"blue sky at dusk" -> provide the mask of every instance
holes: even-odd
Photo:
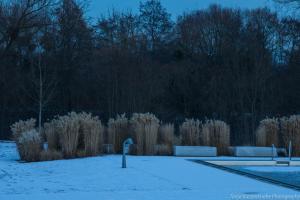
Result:
[[[173,18],[175,18],[185,12],[200,9],[206,8],[212,4],[217,4],[221,5],[225,7],[240,8],[244,9],[249,8],[268,7],[272,9],[278,9],[276,5],[270,0],[161,0],[164,7],[167,8],[168,12],[171,13]],[[88,9],[89,17],[97,18],[102,15],[106,15],[110,11],[114,9],[120,11],[127,11],[138,12],[139,4],[140,0],[90,0],[90,4]]]

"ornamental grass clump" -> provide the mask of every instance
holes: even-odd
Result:
[[[40,135],[35,129],[31,129],[33,130],[26,131],[20,134],[20,135],[18,139],[18,152],[19,150],[21,160],[27,161],[28,162],[32,162],[39,161],[40,159],[40,154],[42,151],[42,140]]]
[[[80,157],[97,155],[102,152],[103,137],[104,127],[98,117],[94,117],[89,113],[84,112],[80,113],[71,112],[67,115],[58,117],[51,122],[53,129],[49,128],[48,135],[51,137],[46,137],[52,140],[47,142],[54,145],[49,146],[56,147],[56,132],[58,136],[59,145],[58,146],[61,150],[65,158],[77,157],[80,153]],[[54,148],[50,148],[50,150],[58,150],[58,148]],[[45,131],[45,132],[47,136],[47,131]]]
[[[202,124],[201,121],[193,119],[186,119],[180,127],[180,132],[182,139],[182,144],[186,146],[197,146],[200,144],[200,140],[201,128]]]
[[[260,122],[259,126],[256,132],[256,145],[265,147],[274,145],[277,146],[279,145],[278,137],[279,135],[279,120],[276,118],[267,118],[261,121]]]
[[[59,160],[63,159],[63,156],[61,152],[54,150],[43,150],[40,154],[40,161],[48,161]]]
[[[59,116],[57,119],[57,124],[59,139],[60,144],[63,155],[65,158],[69,158],[76,157],[77,148],[78,146],[80,125],[79,121],[80,121],[78,114],[74,112],[72,112],[67,115],[63,116]]]
[[[202,145],[207,146],[213,146],[217,147],[219,156],[220,155],[226,155],[228,152],[228,148],[230,145],[230,127],[225,122],[218,120],[208,120],[203,124],[202,128],[202,132],[200,138]]]
[[[44,123],[43,128],[44,133],[46,138],[46,140],[48,144],[48,149],[52,151],[58,151],[62,148],[60,146],[59,135],[58,120],[56,119],[54,119],[50,122]]]
[[[157,147],[157,151],[159,155],[171,155],[173,152],[173,147],[175,138],[174,131],[174,125],[172,124],[164,124],[159,127],[158,143],[161,145]]]
[[[30,119],[26,120],[21,120],[11,125],[11,127],[10,127],[12,132],[13,138],[16,144],[20,157],[21,160],[24,160],[25,156],[24,154],[23,156],[24,151],[24,147],[23,146],[24,144],[20,144],[19,139],[23,133],[28,132],[35,129],[36,124],[36,120],[34,119]]]
[[[114,150],[112,150],[116,153],[122,153],[122,144],[124,141],[126,139],[131,136],[130,133],[130,125],[129,121],[124,114],[120,115],[116,115],[118,116],[114,119],[109,119],[108,124],[108,130],[107,128],[108,136],[108,143],[113,145]]]
[[[166,156],[172,155],[172,151],[173,153],[172,149],[170,152],[170,149],[168,145],[162,144],[159,144],[155,145],[155,155]]]
[[[131,119],[130,120],[131,127],[134,134],[134,140],[136,143],[136,151],[138,155],[154,155],[155,153],[155,146],[157,143],[158,132],[159,124],[160,123],[158,119],[153,114],[149,113],[142,114],[134,113]]]
[[[261,121],[256,133],[256,142],[257,146],[270,146],[273,144],[280,147],[284,147],[288,149],[290,140],[292,143],[292,155],[295,156],[300,156],[300,115],[291,115],[293,116],[278,118],[268,118]]]
[[[25,120],[21,120],[11,125],[11,128],[10,126],[13,135],[13,139],[17,142],[18,139],[23,132],[25,132],[35,129],[36,123],[36,119],[30,118],[32,119]]]
[[[84,149],[85,156],[93,156],[97,155],[102,152],[103,139],[104,131],[104,127],[98,117],[94,117],[90,114],[86,113],[82,113],[78,115],[80,127],[80,133],[82,134]]]
[[[281,130],[283,141],[285,147],[288,148],[290,140],[292,143],[292,155],[295,156],[300,156],[300,115],[293,115],[289,117],[285,117],[280,119],[281,127],[282,130]]]

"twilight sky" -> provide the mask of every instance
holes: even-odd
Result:
[[[271,0],[161,0],[163,6],[167,8],[167,11],[172,14],[173,19],[180,15],[184,12],[203,8],[207,8],[211,4],[219,4],[225,7],[246,8],[269,7],[273,9],[279,9]],[[113,9],[120,11],[130,11],[137,12],[138,10],[140,0],[90,0],[90,4],[88,10],[89,16],[93,18],[98,17],[106,14]]]

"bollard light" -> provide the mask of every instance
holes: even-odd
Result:
[[[133,145],[133,140],[130,138],[126,139],[123,143],[123,149],[122,164],[122,168],[126,168],[127,167],[126,164],[126,153],[127,155],[129,151],[129,147],[132,143]]]
[[[275,154],[275,146],[276,145],[272,144],[272,162],[274,160]]]
[[[289,152],[288,153],[289,159],[291,162],[292,152],[292,143],[293,142],[289,141]]]

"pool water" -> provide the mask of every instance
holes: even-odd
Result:
[[[259,176],[264,178],[273,180],[281,182],[287,184],[296,186],[300,188],[300,167],[290,166],[225,166],[228,168],[242,172],[255,175],[255,176]]]
[[[269,159],[258,159],[238,158],[240,159],[235,158],[231,159],[229,158],[227,159],[191,159],[191,161],[211,167],[212,167],[232,173],[244,176],[268,183],[277,185],[300,191],[300,162],[299,158],[293,160],[289,162],[281,162],[286,160],[285,158],[275,159],[277,160]]]

